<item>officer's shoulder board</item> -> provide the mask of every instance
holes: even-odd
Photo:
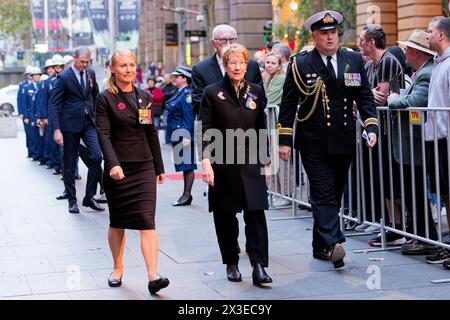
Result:
[[[303,52],[299,52],[291,55],[290,58],[290,62],[293,62],[293,59],[297,57],[298,56],[302,56],[307,54],[309,52],[307,51],[301,51]]]

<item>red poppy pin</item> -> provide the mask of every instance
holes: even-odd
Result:
[[[125,104],[121,102],[119,103],[118,103],[117,107],[119,111],[123,111],[125,108]]]

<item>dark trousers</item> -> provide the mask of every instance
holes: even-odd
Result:
[[[26,148],[27,146],[28,157],[32,157],[32,135],[31,131],[32,126],[29,124],[23,123],[26,139]]]
[[[404,187],[405,206],[408,213],[408,231],[414,234],[413,225],[413,204],[415,201],[416,209],[416,215],[417,235],[425,237],[426,233],[425,221],[425,206],[428,206],[428,202],[427,198],[424,199],[424,195],[426,196],[426,189],[424,189],[424,185],[422,171],[422,166],[414,166],[415,176],[415,180],[412,182],[411,165],[403,165]],[[437,232],[431,211],[428,207],[428,211],[429,239],[437,240],[438,238]],[[413,199],[412,187],[413,183],[415,187],[415,196]]]
[[[96,193],[96,188],[101,168],[102,157],[96,129],[89,118],[87,116],[84,121],[83,131],[76,133],[63,132],[64,146],[63,156],[64,162],[63,175],[63,179],[69,202],[76,202],[75,175],[75,170],[77,163],[77,159],[80,142],[82,138],[88,150],[89,156],[92,160],[88,168],[88,172],[85,197],[88,198],[93,197]]]
[[[268,236],[266,220],[264,210],[250,211],[244,210],[243,216],[245,223],[246,245],[246,251],[252,265],[259,263],[264,267],[268,267]],[[238,220],[235,213],[213,212],[216,233],[222,257],[223,264],[238,264],[239,258],[239,250],[238,243],[239,227]]]
[[[84,164],[89,168],[95,160],[90,157],[90,154],[88,148],[85,146],[80,144],[79,151],[79,155]],[[100,192],[102,193],[103,189],[104,191],[103,184],[103,171],[100,167],[99,177],[98,178],[98,183],[100,187]]]
[[[344,188],[347,181],[349,168],[353,154],[334,155],[309,153],[300,151],[304,167],[309,180],[310,186],[311,203],[314,221],[312,246],[316,249],[327,248],[337,243],[341,243],[345,241],[344,236],[340,229],[339,218],[338,214],[341,204],[341,200]]]

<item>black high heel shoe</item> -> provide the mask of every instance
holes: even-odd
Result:
[[[122,283],[122,279],[123,273],[120,278],[121,279],[116,279],[112,277],[112,276],[114,272],[112,272],[108,278],[108,285],[111,287],[120,287]]]
[[[155,294],[156,293],[160,290],[166,287],[170,284],[170,281],[166,278],[160,278],[158,279],[153,281],[149,281],[148,284],[148,289],[151,294]]]
[[[187,200],[183,202],[179,202],[178,200],[175,202],[171,204],[174,206],[183,206],[190,205],[193,199],[192,194]]]
[[[262,284],[271,283],[273,282],[272,278],[266,273],[262,265],[258,263],[254,265],[252,274],[253,284],[256,286],[258,286]]]

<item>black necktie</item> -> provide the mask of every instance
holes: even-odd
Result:
[[[333,79],[335,80],[336,79],[336,75],[332,64],[331,62],[332,56],[327,56],[327,67],[328,71]]]
[[[80,83],[82,90],[83,95],[85,94],[86,88],[85,82],[84,79],[84,73],[82,70],[80,73]]]

